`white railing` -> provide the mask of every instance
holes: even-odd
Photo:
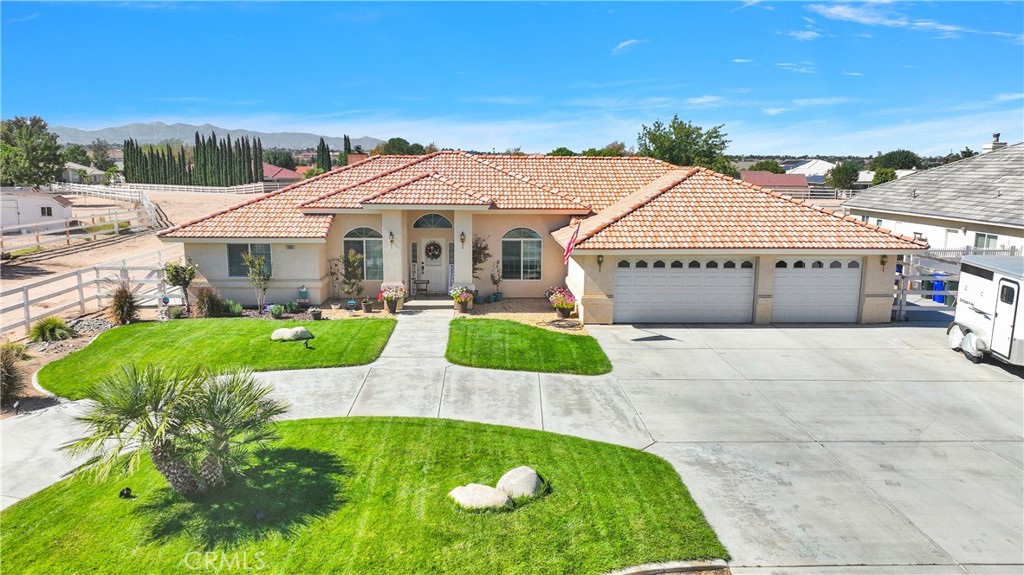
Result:
[[[977,248],[968,246],[958,249],[945,249],[927,250],[921,256],[944,260],[950,260],[958,262],[963,256],[972,255],[1008,255],[1013,256],[1020,255],[1021,250],[1015,247],[1010,247],[1009,249],[987,248]]]
[[[165,262],[182,257],[180,245],[54,276],[49,278],[0,292],[0,316],[4,322],[0,327],[2,333],[22,327],[27,335],[33,321],[77,308],[79,314],[86,314],[91,303],[96,302],[96,309],[102,308],[104,299],[108,297],[116,282],[127,281],[140,304],[145,307],[156,306],[162,296],[181,298],[180,289],[164,286],[163,267]]]
[[[55,194],[66,195],[75,195],[93,197],[145,204],[150,202],[143,191],[119,186],[112,186],[77,184],[58,183],[50,186],[50,192]]]
[[[281,189],[292,184],[280,182],[260,182],[251,184],[225,187],[201,186],[166,185],[154,184],[130,183],[117,184],[119,188],[144,191],[163,192],[210,193],[255,194],[261,194]]]
[[[0,228],[0,251],[6,253],[39,249],[56,244],[70,245],[74,239],[89,239],[94,240],[102,237],[151,228],[155,221],[155,213],[145,208],[140,207],[136,209],[115,211],[109,211],[105,214],[98,214],[76,219],[65,219]]]

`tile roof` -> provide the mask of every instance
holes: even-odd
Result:
[[[302,175],[296,171],[263,162],[262,167],[263,165],[263,176],[264,180],[298,180],[302,178]]]
[[[776,187],[802,187],[806,188],[808,186],[807,177],[802,174],[777,174],[767,171],[740,171],[740,179],[751,184],[769,188]]]
[[[408,180],[386,189],[374,195],[363,199],[361,204],[414,205],[430,204],[447,205],[479,205],[488,206],[493,205],[493,201],[435,172],[433,173],[422,173]]]
[[[844,208],[855,210],[859,209],[901,214],[905,213],[968,222],[978,222],[1024,228],[1024,142],[1008,147],[905,176],[896,180],[868,188],[843,204]]]
[[[928,244],[862,222],[852,217],[844,218],[821,208],[703,168],[675,169],[582,222],[576,250],[619,249],[889,249],[897,250],[924,249]],[[575,228],[575,223],[552,234],[564,246]]]

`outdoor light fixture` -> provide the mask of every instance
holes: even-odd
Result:
[[[389,233],[389,241],[392,246],[395,242],[393,231],[392,231],[390,232]]]
[[[884,254],[881,257],[881,264],[884,270],[888,262],[888,256]]]
[[[599,272],[600,270],[604,260],[604,256],[602,255],[598,255],[597,257],[597,261],[599,268]]]
[[[460,235],[460,243],[464,245],[466,241],[466,236],[465,232],[462,232]]]

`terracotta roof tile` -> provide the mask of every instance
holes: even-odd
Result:
[[[292,170],[267,163],[262,163],[263,169],[263,176],[264,180],[298,180],[302,178],[302,174]]]

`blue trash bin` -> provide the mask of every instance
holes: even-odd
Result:
[[[937,279],[932,281],[932,289],[936,291],[943,291],[945,288],[945,280]],[[939,294],[932,295],[932,301],[939,303],[945,303],[945,295]],[[939,278],[948,277],[949,274],[941,273],[932,274],[932,278]]]

